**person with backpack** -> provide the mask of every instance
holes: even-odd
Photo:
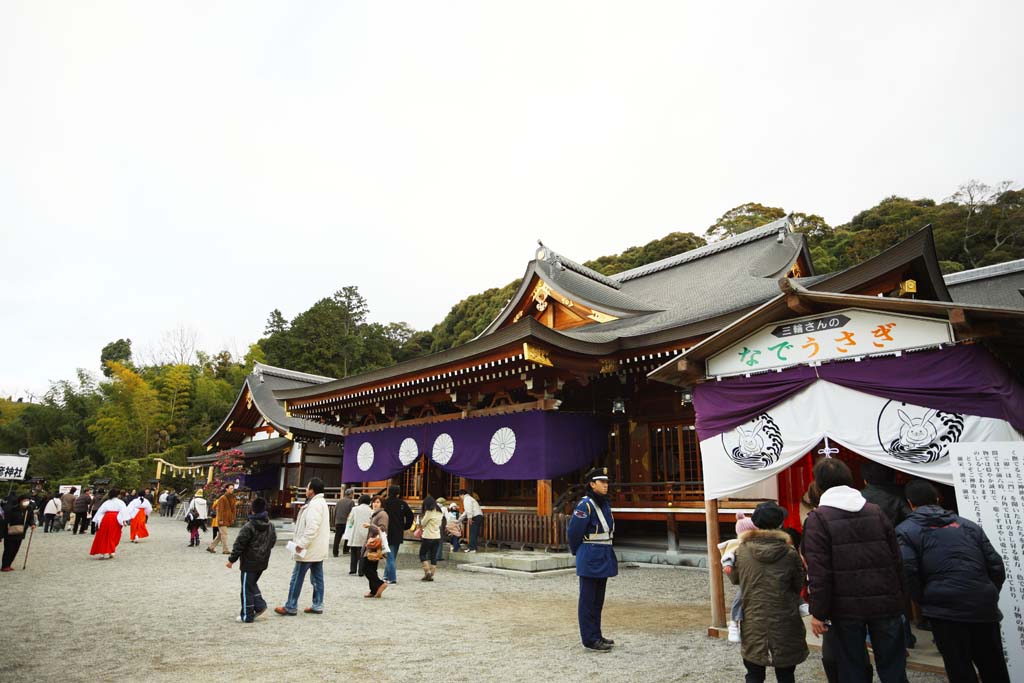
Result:
[[[241,610],[236,620],[243,623],[251,623],[269,607],[262,596],[258,583],[262,573],[267,569],[272,549],[276,543],[276,531],[270,522],[265,498],[257,497],[252,502],[251,513],[247,518],[247,522],[240,531],[234,543],[226,565],[229,570],[240,560],[241,584]]]
[[[200,529],[205,533],[208,510],[207,500],[203,497],[203,489],[198,489],[189,504],[185,517],[186,527],[190,535],[189,547],[199,547],[200,543],[199,537]]]

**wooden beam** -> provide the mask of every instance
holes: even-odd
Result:
[[[797,294],[787,294],[786,299],[786,305],[789,310],[799,315],[810,315],[816,312],[812,306],[801,300]]]
[[[706,375],[704,361],[696,361],[685,359],[677,361],[676,368],[679,374],[678,380],[682,384],[694,384]]]
[[[348,428],[344,431],[346,435],[379,431],[385,428],[396,427],[402,427],[438,423],[462,419],[466,411],[461,412],[442,414],[404,420],[392,423],[373,424]],[[473,410],[472,415],[481,417],[485,416],[509,414],[533,410],[554,410],[555,399],[539,399],[538,401],[534,401],[490,408]]]
[[[711,624],[708,630],[708,635],[717,635],[717,630],[726,626],[725,613],[725,601],[723,573],[721,567],[721,557],[718,545],[720,541],[718,503],[718,499],[706,501],[706,514],[708,557],[708,565],[710,584],[711,612]]]
[[[992,322],[974,322],[969,319],[964,309],[960,308],[953,308],[948,310],[948,318],[954,333],[954,338],[958,341],[998,336],[1002,333],[999,326]]]

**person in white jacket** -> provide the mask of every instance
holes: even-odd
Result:
[[[308,483],[306,493],[306,501],[298,515],[293,536],[293,542],[288,545],[293,551],[294,566],[289,588],[288,597],[284,606],[275,608],[276,613],[283,616],[293,616],[297,614],[299,598],[306,573],[309,572],[313,589],[312,605],[303,611],[308,614],[323,614],[324,594],[323,563],[327,556],[329,547],[330,526],[329,508],[323,496],[324,484],[320,478],[313,478]]]
[[[363,576],[363,567],[362,560],[363,550],[369,530],[363,525],[370,520],[373,513],[370,506],[371,499],[369,495],[363,494],[359,497],[357,506],[350,512],[347,524],[349,529],[350,565],[349,575]]]
[[[44,533],[48,533],[52,530],[60,530],[60,522],[56,519],[61,515],[62,507],[61,494],[57,493],[47,501],[44,511]]]

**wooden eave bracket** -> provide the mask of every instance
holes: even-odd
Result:
[[[706,374],[704,362],[685,359],[680,359],[676,365],[676,369],[679,374],[679,379],[682,384],[692,384],[704,378]]]
[[[988,321],[970,321],[964,308],[951,308],[948,312],[948,319],[954,333],[954,338],[958,341],[998,336],[1000,332],[998,325]]]

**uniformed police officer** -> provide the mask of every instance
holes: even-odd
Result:
[[[617,561],[612,545],[614,525],[610,503],[607,498],[609,484],[607,468],[593,468],[583,479],[588,491],[575,508],[568,527],[568,537],[571,551],[576,558],[576,572],[580,579],[578,617],[582,644],[589,650],[604,652],[611,650],[614,641],[603,637],[601,629],[601,616],[604,602],[607,579],[617,575]]]

